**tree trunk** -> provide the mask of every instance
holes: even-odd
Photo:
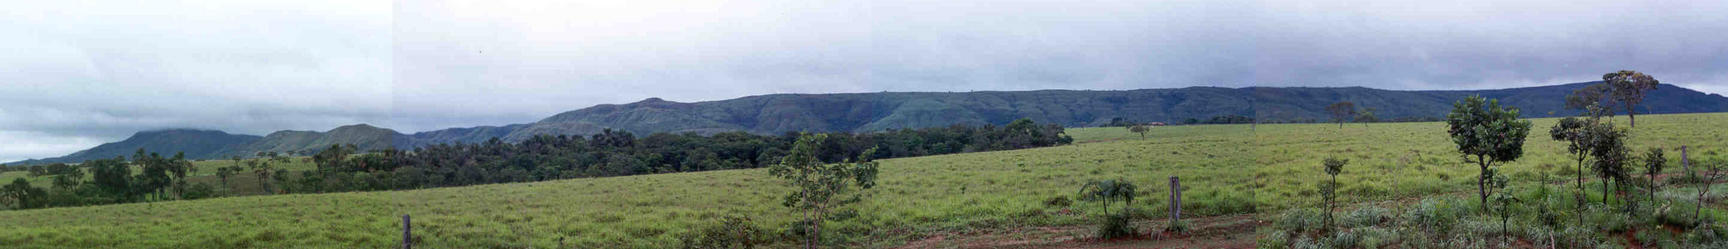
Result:
[[[1654,197],[1654,193],[1658,190],[1656,184],[1656,175],[1652,172],[1649,176],[1649,180],[1650,184],[1648,194],[1651,204],[1653,205],[1655,204]]]
[[[1487,193],[1485,189],[1486,185],[1487,175],[1485,174],[1479,174],[1478,183],[1479,197],[1481,201],[1481,210],[1485,212],[1487,211],[1487,203],[1486,201]],[[1484,163],[1479,164],[1480,168],[1480,172],[1486,173],[1488,168],[1488,164]],[[1479,156],[1478,162],[1483,162],[1483,158]]]
[[[1603,180],[1602,187],[1603,185],[1603,193],[1604,197],[1602,198],[1605,205],[1608,205],[1610,200],[1609,183],[1610,179],[1605,177],[1605,178],[1601,179]]]
[[[1629,120],[1629,127],[1635,128],[1636,119],[1635,116],[1635,111],[1634,104],[1630,103],[1627,103],[1627,108]]]

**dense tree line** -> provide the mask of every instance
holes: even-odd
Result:
[[[385,150],[356,155],[352,147],[332,146],[313,155],[318,170],[303,172],[294,181],[277,183],[289,192],[317,192],[407,189],[589,177],[595,177],[767,167],[777,162],[791,150],[800,134],[794,133],[772,136],[729,131],[712,135],[658,133],[639,138],[629,132],[606,130],[591,136],[536,136],[514,145],[496,139],[476,144],[445,144],[426,146],[410,151]],[[1073,142],[1058,125],[1039,125],[1023,118],[1004,126],[957,126],[917,129],[900,129],[871,133],[827,133],[816,156],[820,161],[832,163],[869,154],[869,158],[890,158],[1055,146]]]
[[[260,189],[272,193],[309,193],[409,189],[576,178],[767,167],[777,163],[792,150],[800,134],[768,135],[732,132],[709,135],[658,133],[642,137],[623,131],[606,130],[591,136],[536,136],[519,143],[507,143],[497,139],[475,144],[443,144],[426,146],[411,150],[381,150],[363,154],[352,145],[336,145],[313,152],[302,151],[291,154],[310,154],[316,170],[293,172],[274,166],[290,162],[289,153],[261,153],[250,158],[234,157],[235,165],[216,169],[225,187],[230,176],[256,173]],[[209,184],[188,184],[187,176],[195,170],[182,154],[168,157],[140,150],[129,160],[123,157],[88,161],[78,165],[44,165],[43,174],[55,176],[53,188],[33,187],[21,178],[0,188],[0,206],[23,208],[92,205],[210,197],[218,192]],[[870,133],[825,133],[819,149],[812,152],[819,162],[834,163],[857,158],[890,158],[1030,148],[1068,144],[1072,142],[1059,125],[1041,125],[1022,118],[1005,126],[956,126],[916,129],[899,129]],[[93,176],[85,182],[86,170]]]
[[[48,188],[34,187],[22,177],[0,188],[0,203],[18,209],[37,208],[59,206],[78,206],[181,199],[196,199],[213,195],[215,187],[205,184],[188,184],[188,175],[196,172],[191,163],[181,154],[165,156],[139,149],[130,160],[124,157],[88,161],[76,166],[57,164],[45,166],[41,175],[52,175],[52,185]],[[91,177],[86,181],[86,170]]]

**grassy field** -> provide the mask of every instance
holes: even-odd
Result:
[[[1353,159],[1340,178],[1343,200],[1354,202],[1474,190],[1475,167],[1460,162],[1440,123],[1385,123],[1339,127],[1331,124],[1166,126],[1154,128],[1146,140],[1119,127],[1070,129],[1079,144],[1059,147],[883,160],[878,187],[870,191],[858,217],[833,224],[831,229],[857,235],[855,247],[889,247],[927,232],[976,230],[984,228],[1088,223],[1097,204],[1080,203],[1068,212],[1044,204],[1050,197],[1071,196],[1085,180],[1122,178],[1140,185],[1136,206],[1152,218],[1164,211],[1167,177],[1182,176],[1186,214],[1195,216],[1267,212],[1318,203],[1315,184],[1322,176],[1319,159],[1332,155]],[[419,248],[545,248],[560,245],[583,248],[661,248],[675,246],[685,230],[731,214],[751,217],[757,225],[781,231],[795,214],[778,203],[788,189],[759,169],[582,179],[386,192],[231,197],[217,199],[0,212],[0,246],[24,248],[356,248],[382,248],[398,244],[401,214],[412,214]],[[1728,133],[1728,114],[1644,115],[1630,145],[1635,148],[1691,146],[1694,155],[1720,155],[1725,145],[1720,136]],[[1516,181],[1539,181],[1542,174],[1569,179],[1563,146],[1545,137],[1553,119],[1537,119],[1523,159],[1507,166]]]

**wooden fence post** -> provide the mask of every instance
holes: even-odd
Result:
[[[1689,166],[1689,162],[1687,154],[1687,146],[1683,145],[1680,149],[1682,154],[1681,155],[1681,163],[1685,171],[1686,171],[1691,174],[1691,170]]]
[[[1180,192],[1181,190],[1178,177],[1176,176],[1170,176],[1169,181],[1170,179],[1171,195],[1170,200],[1171,222],[1179,221],[1181,216],[1181,196]]]
[[[402,247],[404,249],[412,249],[411,233],[411,229],[410,216],[405,213],[402,217],[403,222]]]

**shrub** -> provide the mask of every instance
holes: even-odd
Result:
[[[1290,238],[1290,234],[1282,230],[1273,229],[1272,231],[1257,239],[1256,248],[1269,249],[1284,249],[1289,248]]]
[[[1398,240],[1398,233],[1390,229],[1378,227],[1363,227],[1351,231],[1359,236],[1359,240],[1355,245],[1365,248],[1379,248],[1391,245],[1391,243]]]
[[[1371,206],[1356,209],[1347,214],[1342,221],[1344,226],[1349,227],[1369,227],[1380,223],[1389,216],[1390,211],[1384,208]]]
[[[1299,208],[1285,211],[1274,223],[1274,227],[1279,230],[1299,234],[1311,228],[1316,228],[1322,224],[1320,215],[1316,210]]]
[[[1184,233],[1188,232],[1190,228],[1190,224],[1188,222],[1180,220],[1176,220],[1178,221],[1173,221],[1167,224],[1163,231],[1167,232],[1176,233]]]
[[[183,199],[188,200],[192,200],[208,198],[216,196],[216,191],[214,187],[206,183],[197,183],[188,188],[181,194]]]
[[[682,248],[698,249],[715,248],[752,248],[769,242],[767,234],[760,228],[754,225],[749,218],[739,217],[725,217],[717,223],[693,230],[684,235],[682,241]]]
[[[1097,238],[1108,239],[1132,236],[1137,233],[1137,228],[1135,228],[1131,222],[1131,218],[1127,211],[1116,215],[1108,215],[1105,221],[1096,232]]]
[[[1071,199],[1066,196],[1055,196],[1046,200],[1044,203],[1046,206],[1055,207],[1069,207],[1073,203]]]

